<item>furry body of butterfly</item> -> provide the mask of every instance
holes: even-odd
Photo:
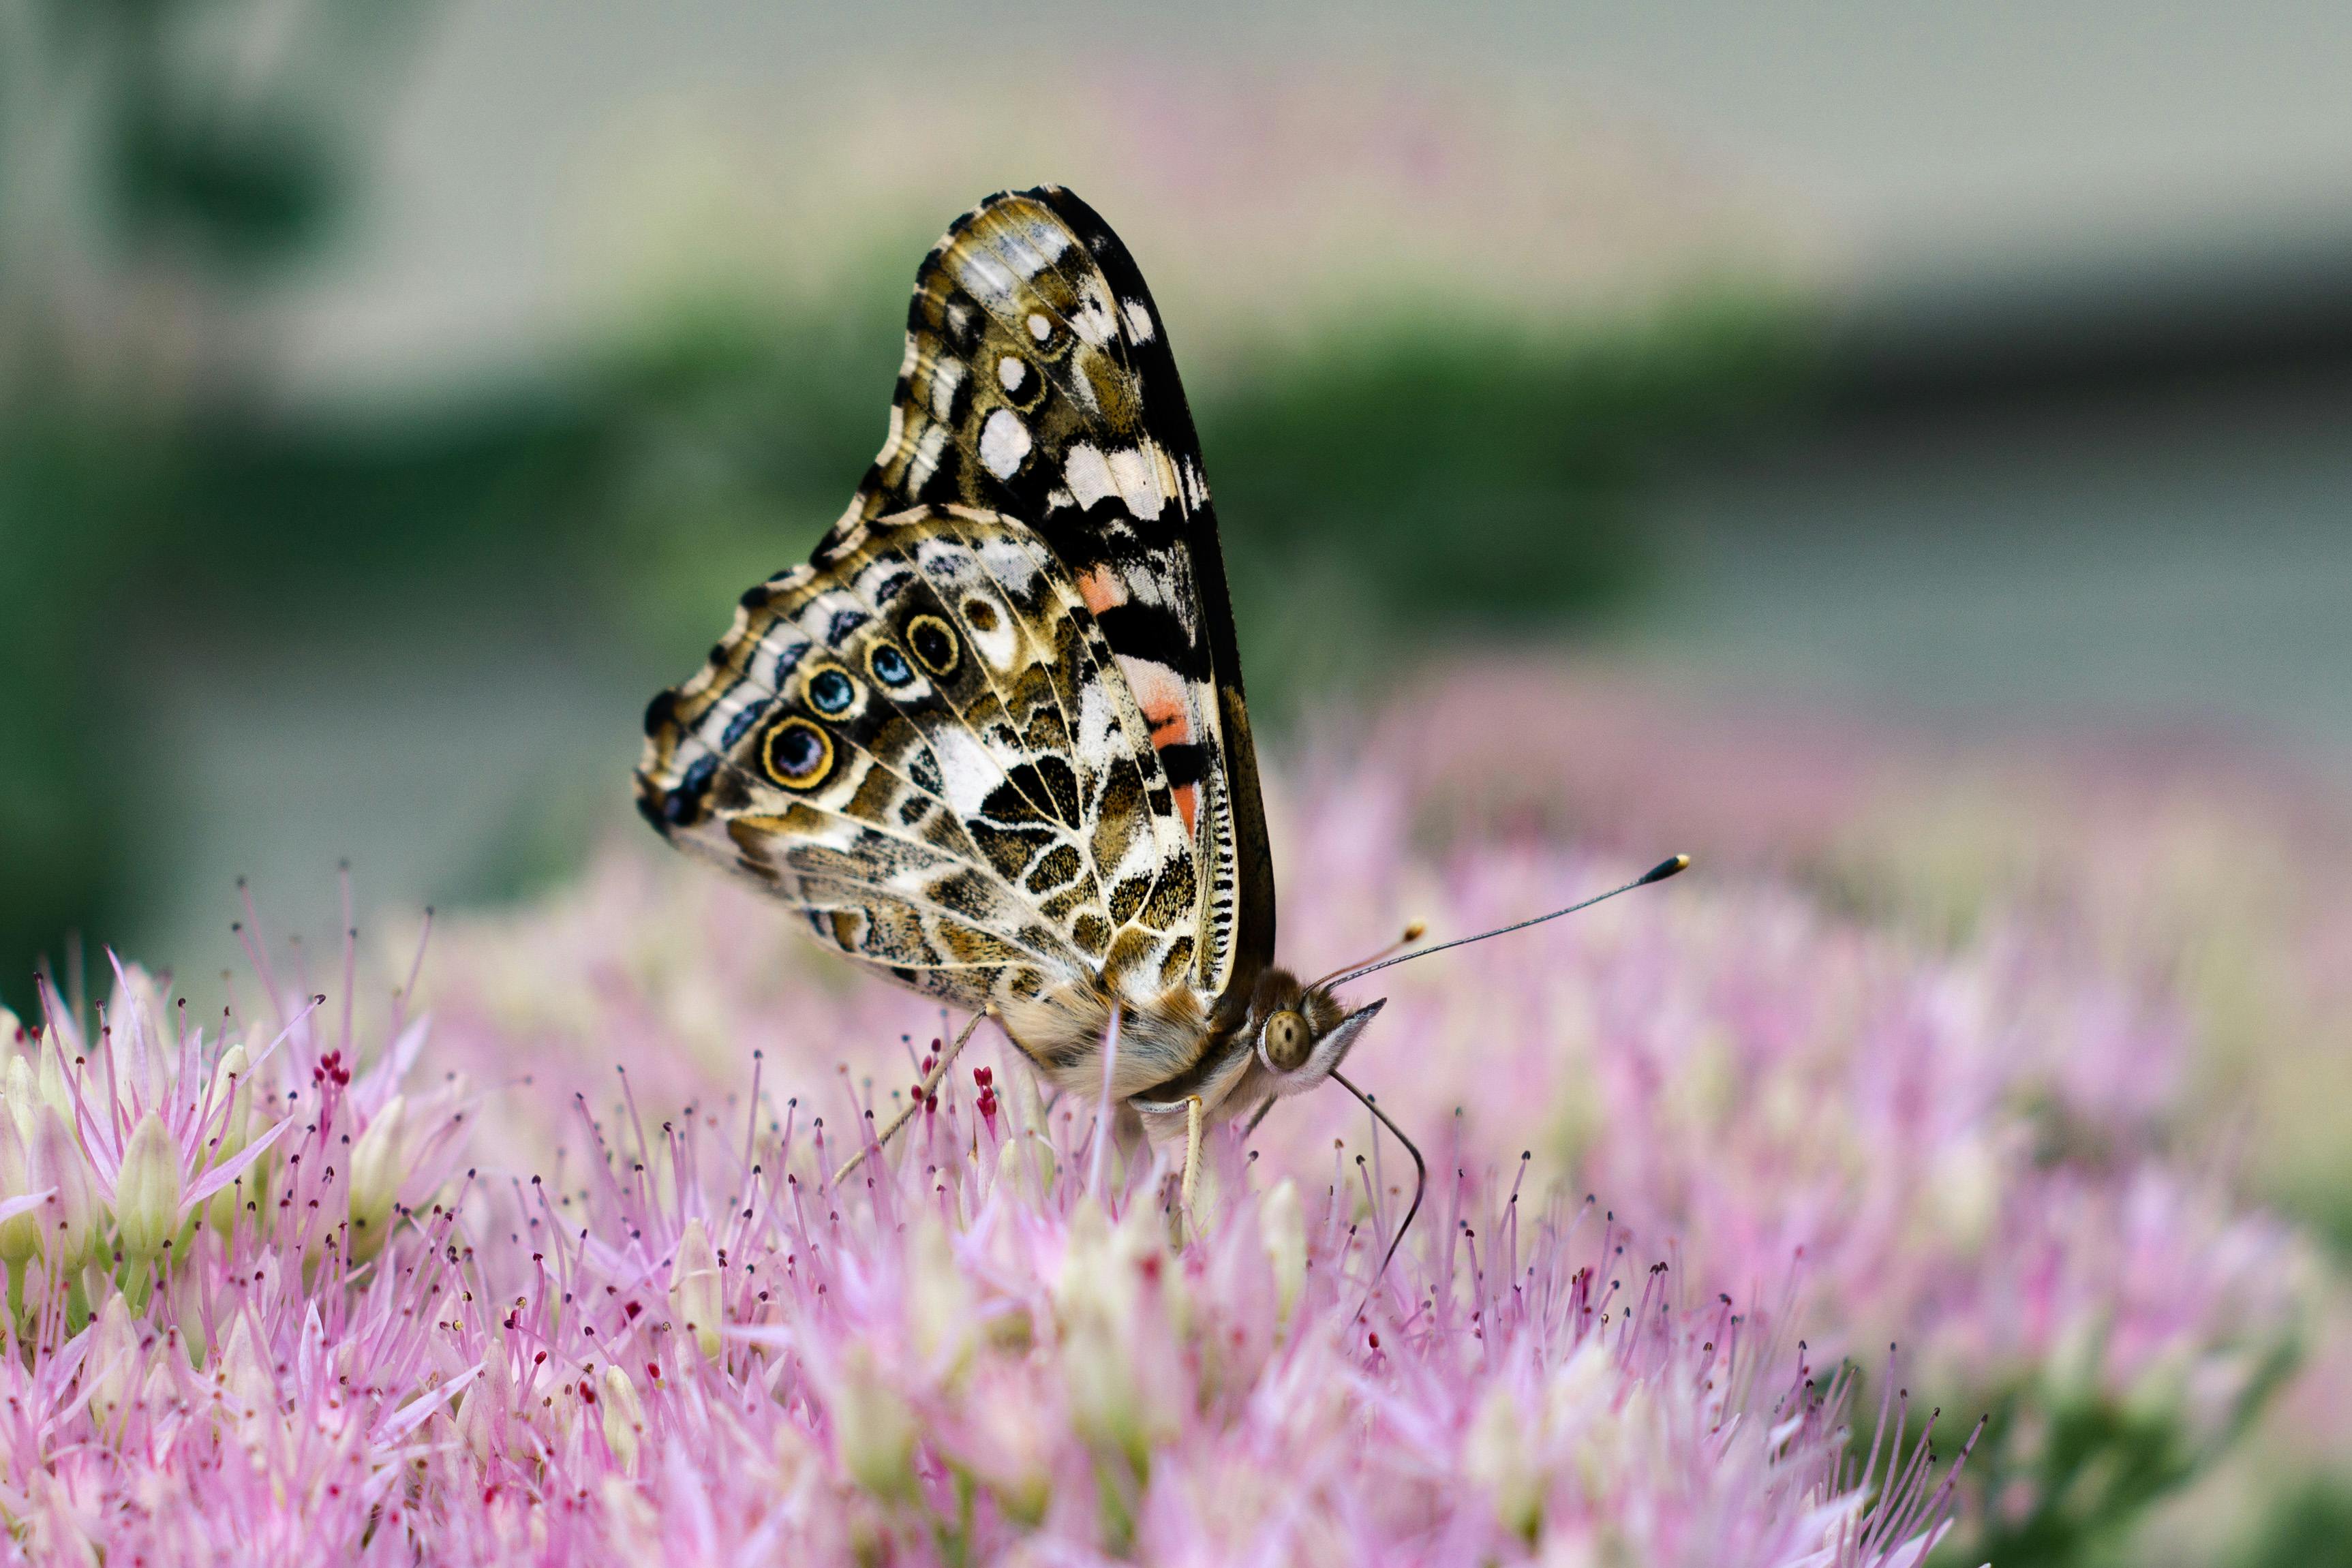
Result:
[[[1046,1079],[1081,1094],[1108,1093],[1162,1134],[1250,1109],[1330,1077],[1381,1004],[1352,1009],[1276,966],[1272,864],[1214,513],[1163,321],[1130,256],[1099,217],[1066,191],[1047,187],[992,197],[955,224],[919,270],[885,445],[845,514],[807,562],[752,588],[702,672],[648,707],[639,809],[670,841],[751,879],[803,913],[820,939],[901,984],[992,1019]]]

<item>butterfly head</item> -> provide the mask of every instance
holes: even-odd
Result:
[[[1384,998],[1350,1009],[1325,988],[1302,986],[1287,970],[1269,969],[1254,990],[1247,1029],[1259,1064],[1270,1079],[1276,1094],[1287,1097],[1319,1085],[1339,1067],[1364,1030],[1384,1004]]]

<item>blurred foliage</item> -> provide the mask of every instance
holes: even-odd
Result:
[[[227,0],[54,0],[0,11],[0,994],[22,1000],[30,964],[72,931],[110,928],[134,878],[122,828],[135,792],[125,786],[146,765],[121,698],[168,579],[157,574],[189,486],[190,455],[205,448],[204,402],[236,380],[236,309],[255,280],[307,259],[332,229],[365,130],[365,94],[352,91],[354,60],[381,57],[419,8],[402,0],[265,6]]]
[[[2311,1481],[2291,1496],[2270,1517],[2242,1560],[2242,1568],[2352,1568],[2352,1489],[2333,1479]]]
[[[2218,1430],[2198,1434],[2186,1429],[2179,1405],[2154,1398],[2142,1404],[2046,1385],[2004,1389],[1986,1404],[1987,1424],[1964,1473],[1964,1494],[1971,1500],[1958,1526],[1928,1559],[1932,1568],[1964,1568],[1987,1562],[2006,1568],[2053,1568],[2112,1562],[2127,1555],[2135,1530],[2145,1522],[2150,1506],[2176,1492],[2236,1441],[2296,1364],[2297,1350],[2284,1346],[2263,1365],[2246,1395]]]

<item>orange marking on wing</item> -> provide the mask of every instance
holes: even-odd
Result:
[[[1197,794],[1198,787],[1192,783],[1175,788],[1171,792],[1177,808],[1189,833],[1194,831],[1198,807]]]
[[[1187,688],[1181,678],[1163,665],[1144,660],[1121,658],[1120,662],[1139,706],[1150,727],[1155,748],[1192,740],[1191,710]]]
[[[1127,602],[1129,597],[1123,581],[1108,564],[1092,569],[1076,579],[1076,585],[1091,613],[1099,614],[1110,607]]]

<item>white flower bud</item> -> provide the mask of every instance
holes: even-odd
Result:
[[[37,1190],[30,1184],[29,1155],[14,1114],[0,1114],[0,1199],[15,1199]],[[21,1266],[38,1246],[40,1212],[38,1208],[0,1222],[0,1260],[12,1270]]]
[[[1541,1527],[1544,1500],[1543,1471],[1517,1398],[1508,1385],[1499,1382],[1490,1386],[1473,1417],[1465,1440],[1462,1464],[1465,1477],[1488,1490],[1501,1526],[1532,1543]]]
[[[616,1365],[608,1365],[604,1375],[603,1427],[605,1440],[615,1459],[623,1469],[634,1469],[638,1454],[645,1423],[643,1408],[630,1378]]]
[[[112,1292],[101,1309],[84,1363],[85,1375],[92,1378],[90,1408],[103,1421],[122,1406],[136,1383],[138,1368],[138,1343],[131,1324],[127,1303],[121,1292]]]
[[[407,1110],[404,1096],[394,1094],[373,1118],[352,1151],[349,1191],[350,1255],[354,1263],[373,1259],[387,1240],[401,1184],[407,1173]]]
[[[1055,1295],[1062,1333],[1062,1367],[1075,1424],[1091,1444],[1120,1450],[1141,1475],[1156,1445],[1173,1437],[1181,1427],[1182,1395],[1174,1343],[1170,1341],[1161,1281],[1166,1255],[1150,1228],[1148,1206],[1139,1206],[1114,1230],[1090,1198],[1075,1212]]]
[[[1286,1176],[1265,1195],[1259,1208],[1259,1235],[1272,1268],[1277,1296],[1277,1321],[1286,1324],[1303,1288],[1307,1268],[1307,1238],[1303,1208],[1295,1181]]]
[[[251,1324],[246,1312],[236,1312],[223,1348],[220,1367],[227,1392],[234,1396],[247,1415],[275,1410],[277,1404],[277,1385],[266,1360],[256,1344]]]
[[[126,1145],[116,1182],[115,1218],[121,1244],[127,1256],[142,1260],[153,1257],[178,1229],[182,1181],[180,1149],[159,1114],[151,1111],[137,1123]]]
[[[28,1148],[28,1191],[56,1187],[55,1197],[37,1211],[40,1248],[49,1260],[68,1271],[82,1258],[96,1236],[99,1208],[83,1152],[55,1107],[43,1103],[37,1117],[36,1134]]]
[[[718,1361],[722,1349],[720,1330],[724,1321],[722,1281],[718,1260],[701,1218],[688,1218],[670,1270],[669,1296],[676,1322],[689,1336],[706,1360]]]
[[[213,1092],[215,1105],[225,1094],[229,1102],[221,1122],[217,1145],[209,1151],[209,1164],[215,1167],[234,1158],[250,1142],[253,1127],[250,1060],[242,1043],[231,1044],[215,1068]],[[257,1161],[243,1171],[236,1181],[218,1190],[206,1205],[204,1220],[209,1228],[225,1234],[232,1230],[246,1203],[260,1203],[265,1183],[264,1162]]]
[[[6,1103],[20,1137],[28,1146],[33,1138],[39,1108],[43,1104],[35,1073],[34,1062],[26,1056],[11,1054],[5,1069],[5,1093]]]
[[[962,1452],[955,1456],[955,1462],[969,1469],[991,1492],[1002,1511],[1016,1523],[1033,1528],[1044,1519],[1051,1501],[1055,1455],[1063,1435],[1050,1406],[1036,1397],[1024,1369],[1004,1361],[991,1359],[981,1363],[974,1375],[975,1385],[962,1406],[966,1434]]]
[[[914,1488],[913,1452],[918,1434],[915,1417],[902,1397],[884,1380],[870,1348],[861,1342],[848,1347],[832,1404],[835,1433],[842,1462],[855,1481],[878,1498],[892,1499],[911,1495]]]
[[[212,1093],[215,1106],[224,1095],[229,1099],[228,1108],[222,1120],[218,1146],[213,1155],[215,1161],[225,1161],[244,1148],[248,1140],[252,1097],[250,1060],[242,1043],[234,1043],[224,1052],[214,1069]]]
[[[935,1215],[926,1211],[914,1226],[908,1249],[908,1309],[912,1346],[924,1367],[950,1377],[968,1365],[975,1347],[979,1316],[969,1285],[958,1266],[947,1231]]]

